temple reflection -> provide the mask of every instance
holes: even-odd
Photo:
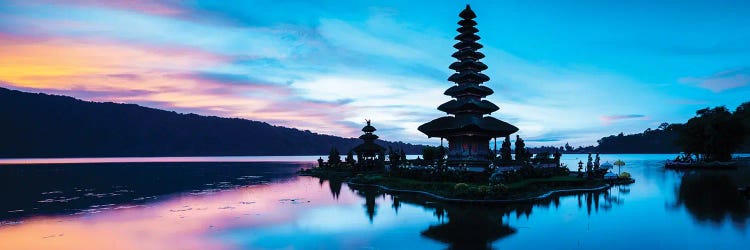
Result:
[[[492,244],[497,241],[518,232],[516,228],[508,224],[508,218],[514,214],[516,218],[524,217],[529,218],[532,214],[534,208],[547,208],[551,207],[558,208],[564,196],[553,196],[546,200],[530,203],[508,204],[470,204],[448,203],[430,200],[421,195],[404,193],[394,194],[389,194],[375,187],[355,186],[349,186],[358,196],[363,197],[365,202],[364,207],[366,215],[371,223],[377,218],[378,196],[390,196],[379,201],[387,201],[388,197],[392,202],[391,208],[397,213],[400,207],[406,204],[413,205],[433,211],[436,223],[429,226],[420,233],[424,237],[447,244],[447,249],[493,249]],[[579,201],[579,209],[583,209],[583,203],[586,203],[587,214],[596,213],[601,209],[607,211],[615,206],[623,203],[621,197],[626,193],[619,193],[620,187],[615,186],[607,190],[568,196]],[[617,196],[612,194],[618,192]]]
[[[481,210],[473,207],[451,206],[446,209],[448,217],[448,222],[444,222],[436,225],[432,225],[422,232],[423,236],[445,243],[449,245],[448,249],[491,249],[492,242],[512,234],[516,233],[516,229],[511,227],[503,222],[504,213],[490,207],[483,207]]]
[[[367,215],[371,223],[372,223],[376,214],[377,207],[376,200],[377,196],[381,195],[377,187],[362,187],[355,190],[356,194],[360,196],[365,198],[365,202],[364,207]]]

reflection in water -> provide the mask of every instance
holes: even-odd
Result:
[[[491,249],[491,243],[499,239],[512,234],[517,231],[503,222],[503,213],[494,208],[490,207],[456,206],[448,206],[444,208],[447,212],[448,222],[430,226],[427,230],[423,231],[422,235],[435,240],[448,244],[450,249]]]
[[[299,213],[310,208],[310,203],[319,206],[353,203],[355,197],[348,197],[333,201],[327,192],[311,192],[317,180],[295,177],[292,181],[241,187],[204,195],[177,195],[161,201],[147,203],[142,206],[107,210],[91,214],[25,218],[21,224],[0,226],[0,249],[234,249],[233,242],[215,238],[214,235],[244,228],[263,228],[295,220],[300,217]]]
[[[353,188],[344,183],[308,177],[297,177],[293,171],[310,164],[244,163],[78,165],[0,166],[1,202],[0,249],[355,249],[522,249],[531,247],[542,249],[631,249],[645,246],[664,249],[744,249],[750,236],[747,206],[732,197],[731,185],[748,186],[749,182],[733,172],[725,172],[729,178],[718,176],[714,179],[663,170],[663,155],[624,155],[610,158],[622,158],[628,162],[627,169],[638,181],[633,185],[614,187],[606,191],[555,197],[537,203],[489,206],[450,204],[428,200],[422,196],[402,194],[390,195],[374,189]],[[719,226],[706,226],[695,221],[714,222],[724,217]],[[708,194],[720,194],[727,197],[707,197]],[[670,209],[665,204],[678,204]]]
[[[342,186],[342,182],[340,181],[329,181],[329,188],[334,199],[338,199],[340,195]]]
[[[357,195],[365,198],[365,202],[364,206],[365,210],[371,224],[376,214],[377,203],[376,205],[376,197],[380,195],[377,188],[369,187],[358,189],[356,191]]]
[[[393,210],[397,213],[399,208],[403,203],[422,207],[434,211],[433,213],[438,223],[429,225],[420,235],[447,244],[449,249],[492,249],[492,243],[517,232],[515,228],[503,222],[503,218],[515,213],[517,217],[524,215],[527,219],[532,213],[533,207],[548,207],[552,205],[557,208],[560,203],[560,196],[554,196],[548,199],[533,203],[509,204],[489,204],[479,205],[439,202],[431,201],[423,196],[416,194],[401,193],[397,195],[387,194],[378,188],[369,186],[351,186],[356,194],[364,198],[365,202],[364,208],[371,224],[375,219],[377,208],[376,197],[383,195],[391,196]],[[596,212],[600,209],[610,209],[615,204],[621,204],[621,200],[609,194],[609,190],[593,192],[576,195],[579,200],[584,199],[587,204],[587,209],[590,215],[592,207]],[[341,181],[328,180],[329,183],[336,183]],[[600,205],[600,198],[605,202]]]
[[[739,228],[744,228],[750,216],[750,207],[746,198],[738,190],[738,178],[742,178],[737,173],[739,172],[718,172],[702,171],[700,172],[691,172],[684,175],[677,191],[677,205],[681,205],[685,207],[696,220],[704,222],[720,223],[727,219],[738,224]]]
[[[0,204],[0,221],[16,220],[26,217],[45,214],[89,214],[111,209],[145,204],[167,195],[186,192],[193,195],[201,195],[244,186],[266,183],[272,179],[294,177],[297,169],[306,165],[283,163],[108,163],[100,164],[14,165],[0,166],[0,196],[3,200]]]

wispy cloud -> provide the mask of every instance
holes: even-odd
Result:
[[[416,129],[421,123],[446,115],[435,108],[451,98],[441,93],[453,84],[445,79],[453,72],[446,67],[451,63],[458,7],[436,5],[417,11],[412,2],[366,2],[354,1],[315,3],[295,1],[276,4],[236,1],[124,1],[65,0],[61,1],[14,1],[0,8],[0,85],[22,89],[71,95],[89,100],[128,102],[185,112],[244,118],[342,136],[358,136],[364,118],[372,118],[382,139],[437,144]],[[691,74],[665,68],[653,71],[653,65],[673,65],[681,62],[642,57],[643,52],[622,49],[632,42],[597,50],[591,48],[591,41],[612,33],[591,33],[591,22],[584,20],[584,25],[576,25],[574,16],[556,8],[554,12],[569,19],[562,23],[539,22],[544,10],[516,8],[520,15],[491,15],[492,4],[478,2],[476,8],[485,63],[491,68],[484,72],[493,79],[485,84],[496,92],[487,98],[501,107],[493,116],[517,125],[531,146],[569,142],[588,146],[601,137],[617,132],[637,132],[650,125],[649,116],[664,121],[681,121],[693,112],[688,105],[699,99],[701,104],[722,104],[730,90],[746,89],[748,72],[743,69],[702,77],[685,77],[682,82],[723,93],[721,97],[705,97],[700,88],[678,88],[664,83]],[[728,65],[748,65],[746,59],[732,56],[737,45],[700,42],[683,45],[682,41],[666,41],[658,44],[639,43],[634,46],[661,50],[679,45],[675,51],[655,54],[699,59],[720,54]],[[612,37],[618,41],[655,40],[642,34],[642,25],[636,29],[618,34],[637,37]],[[572,28],[576,35],[551,33]],[[513,3],[503,3],[503,8],[512,9]],[[740,92],[731,101],[744,98]],[[645,68],[652,71],[638,71],[633,68]],[[599,114],[640,114],[636,115],[603,115]]]
[[[102,41],[95,43],[63,39],[56,39],[45,41],[29,40],[18,38],[1,40],[0,53],[4,55],[0,60],[0,78],[6,87],[10,87],[71,95],[96,101],[111,101],[149,104],[160,108],[213,115],[245,118],[270,122],[274,124],[313,130],[318,132],[348,136],[356,136],[356,128],[342,125],[340,120],[351,115],[347,106],[350,101],[334,100],[329,102],[307,99],[296,95],[297,90],[291,89],[288,84],[278,84],[263,82],[241,75],[204,72],[195,72],[194,69],[220,67],[229,61],[226,57],[199,51],[180,48],[165,48],[127,45]]]
[[[625,120],[642,119],[647,119],[647,116],[638,114],[631,114],[627,115],[608,115],[600,116],[600,119],[604,125],[608,125],[614,123],[612,122],[617,122]]]
[[[182,5],[181,1],[169,0],[166,1],[146,0],[71,0],[42,0],[39,2],[44,2],[50,4],[69,5],[84,6],[100,8],[107,8],[132,11],[153,15],[174,16],[178,16],[187,12],[188,11],[187,6]]]
[[[679,79],[679,82],[687,84],[695,85],[701,88],[707,89],[715,93],[721,92],[746,86],[750,83],[750,68],[738,68],[740,69],[735,69],[718,72],[710,76],[698,77],[686,77]]]

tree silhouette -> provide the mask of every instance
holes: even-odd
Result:
[[[133,104],[102,103],[82,101],[70,97],[30,93],[0,88],[0,154],[0,158],[51,157],[111,157],[140,156],[234,156],[257,155],[326,155],[332,146],[346,152],[361,143],[360,139],[339,137],[279,126],[257,121],[190,114],[184,114],[138,106]],[[404,149],[408,154],[418,154],[422,149],[420,145],[376,140],[377,144],[385,147],[390,146]]]
[[[337,164],[341,162],[340,154],[339,154],[338,150],[334,147],[332,147],[329,154],[328,159],[328,163],[331,164]]]
[[[731,154],[739,148],[743,142],[745,136],[743,126],[741,120],[724,107],[720,107],[700,109],[696,112],[696,116],[692,118],[686,123],[679,136],[679,142],[686,154],[695,154],[707,161],[727,161],[731,160]]]

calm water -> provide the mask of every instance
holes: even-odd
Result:
[[[100,164],[61,162],[51,165],[39,160],[30,165],[0,165],[0,249],[406,249],[520,249],[524,248],[583,249],[745,249],[750,241],[750,203],[736,192],[736,185],[750,185],[750,170],[744,169],[734,172],[677,172],[662,169],[663,160],[674,155],[603,155],[602,161],[623,160],[628,164],[621,169],[632,174],[637,183],[600,192],[553,198],[539,203],[508,206],[472,206],[440,203],[409,195],[392,196],[373,189],[353,189],[345,184],[295,175],[296,170],[314,165],[311,159],[291,158],[274,162],[245,160],[225,163],[211,163],[222,159],[171,163],[156,161],[133,163],[118,161]],[[567,155],[562,158],[570,166],[574,166],[584,155]]]

